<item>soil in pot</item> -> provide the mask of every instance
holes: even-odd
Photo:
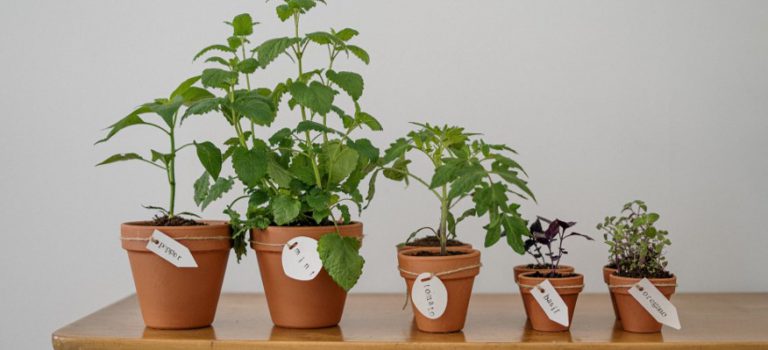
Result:
[[[205,221],[200,224],[181,226],[154,226],[152,222],[135,222],[123,224],[121,228],[122,247],[127,251],[143,318],[146,326],[159,329],[189,329],[209,326],[214,319],[231,246],[229,223],[221,221]],[[175,266],[147,249],[147,242],[155,229],[171,237],[189,249],[197,264],[198,268],[180,268]]]
[[[427,247],[440,247],[440,241],[438,237],[434,236],[426,236],[404,244],[399,244],[397,247],[398,251],[406,249],[422,248]],[[450,239],[446,241],[448,249],[461,248],[471,249],[472,245],[453,239]]]
[[[418,275],[422,273],[434,273],[444,285],[447,292],[447,303],[444,313],[434,320],[424,316],[411,301],[416,326],[421,332],[440,333],[456,332],[463,329],[465,322],[475,277],[479,274],[480,266],[480,251],[473,249],[459,249],[451,250],[447,256],[439,256],[439,250],[432,248],[422,248],[418,249],[398,252],[398,261],[401,275],[406,281],[408,296],[410,301],[412,289]]]
[[[637,333],[652,333],[661,331],[662,325],[653,318],[628,291],[630,287],[640,281],[642,278],[626,277],[619,276],[614,273],[609,276],[609,284],[612,295],[614,295],[621,322],[622,327],[625,331]],[[674,293],[676,288],[676,277],[670,274],[668,278],[649,278],[649,281],[669,300]]]
[[[302,236],[319,240],[322,235],[336,232],[336,226],[303,226],[301,227],[270,227],[265,230],[256,230],[252,231],[251,247],[255,250],[270,314],[272,320],[275,325],[288,328],[322,328],[335,326],[340,322],[343,312],[347,294],[343,289],[336,284],[324,269],[313,279],[309,281],[303,281],[292,279],[285,274],[282,264],[282,257],[283,245],[293,238]],[[362,240],[363,232],[363,226],[361,222],[338,226],[339,232],[342,236],[356,237]]]
[[[531,287],[540,284],[546,279],[554,286],[557,292],[563,300],[568,308],[568,313],[569,325],[572,323],[574,313],[579,293],[583,290],[583,275],[574,273],[559,273],[551,274],[536,272],[530,272],[520,275],[518,282],[525,309],[533,329],[539,331],[556,332],[569,330],[570,326],[564,326],[550,319],[535,299],[531,293]]]
[[[514,274],[514,278],[515,282],[519,282],[518,279],[519,275],[530,272],[541,272],[545,273],[551,270],[551,265],[547,264],[543,265],[539,264],[528,264],[526,265],[518,265],[513,268]],[[576,270],[571,266],[565,265],[560,265],[556,270],[557,273],[571,273]]]
[[[609,285],[609,276],[618,270],[616,268],[614,265],[610,264],[603,267],[603,278],[606,285]],[[614,294],[610,292],[610,287],[609,289],[609,293],[611,300],[614,313],[617,320],[620,320],[620,316],[617,308],[616,301]]]

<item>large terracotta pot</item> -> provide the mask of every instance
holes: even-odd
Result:
[[[270,227],[265,230],[252,230],[252,236],[251,247],[255,250],[270,314],[272,320],[275,325],[288,328],[322,328],[335,326],[340,322],[344,308],[347,293],[335,283],[324,269],[313,279],[309,281],[301,281],[290,278],[284,272],[282,264],[282,255],[283,245],[293,238],[302,236],[319,240],[323,235],[336,232],[336,226],[308,227]],[[343,236],[363,238],[363,226],[361,222],[338,226],[339,233]]]
[[[629,332],[640,333],[651,333],[661,331],[662,324],[656,321],[634,298],[628,291],[630,287],[641,280],[640,278],[631,278],[618,276],[612,273],[609,277],[609,284],[611,291],[615,298],[618,311],[621,318],[621,323],[624,330]],[[657,278],[649,279],[650,282],[655,285],[664,296],[669,300],[674,293],[676,288],[676,276],[669,278]]]
[[[474,280],[480,270],[480,251],[473,249],[462,250],[467,254],[440,256],[413,256],[420,251],[434,251],[434,247],[424,249],[414,249],[398,252],[398,260],[401,276],[405,279],[409,298],[417,275],[426,272],[437,274],[444,272],[466,268],[468,269],[449,274],[439,276],[447,291],[447,305],[443,315],[436,319],[430,319],[421,314],[413,304],[413,312],[418,330],[425,332],[438,333],[456,332],[462,330],[464,326],[471,296]]]
[[[519,282],[518,278],[521,274],[530,272],[534,272],[547,273],[551,271],[551,269],[542,269],[530,268],[526,265],[518,265],[513,268],[514,274],[514,278],[515,282]],[[574,273],[575,269],[572,266],[566,265],[559,265],[555,272],[562,274]]]
[[[528,272],[519,276],[519,286],[525,309],[533,329],[539,331],[556,332],[570,330],[568,326],[564,326],[549,319],[536,300],[531,294],[531,286],[536,286],[547,278],[568,307],[568,311],[569,325],[572,324],[573,316],[579,293],[583,290],[583,275],[579,274],[575,274],[571,277],[555,278],[532,277],[536,272]]]
[[[603,278],[606,285],[609,285],[609,276],[617,271],[617,269],[615,268],[610,267],[607,265],[603,267]],[[609,293],[611,300],[614,313],[617,320],[620,320],[620,316],[617,308],[616,301],[614,293],[610,293],[610,287],[609,289]]]
[[[147,327],[162,329],[182,329],[199,328],[209,326],[214,319],[231,246],[229,223],[221,221],[205,221],[206,225],[194,226],[152,226],[146,222],[134,222],[121,224],[122,247],[127,251],[143,319]],[[190,250],[198,266],[197,268],[178,268],[146,248],[149,238],[155,229],[175,239]]]

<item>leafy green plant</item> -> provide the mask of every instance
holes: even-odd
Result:
[[[124,153],[111,156],[97,165],[98,166],[126,161],[141,161],[165,172],[170,190],[170,196],[169,203],[167,208],[152,206],[146,208],[158,210],[163,215],[156,218],[156,223],[172,225],[183,225],[191,223],[177,217],[181,215],[196,216],[188,212],[176,213],[175,207],[176,193],[176,153],[194,144],[176,145],[176,130],[180,121],[179,112],[182,106],[188,106],[202,100],[212,97],[210,93],[204,89],[192,86],[201,79],[198,75],[183,82],[166,98],[159,98],[142,105],[128,115],[109,127],[107,135],[95,144],[99,144],[109,140],[123,130],[133,126],[148,126],[159,130],[168,137],[169,145],[167,152],[150,150],[152,156],[148,159],[136,153]],[[148,114],[159,118],[159,123],[144,120]]]
[[[271,225],[284,226],[332,226],[351,223],[350,207],[362,210],[364,198],[358,188],[360,183],[374,168],[380,152],[367,138],[353,138],[352,134],[359,129],[382,130],[381,124],[371,115],[363,110],[360,103],[364,90],[364,79],[357,73],[337,69],[338,59],[349,57],[369,63],[369,53],[350,42],[359,34],[352,28],[304,33],[300,29],[301,19],[319,3],[313,0],[284,0],[276,9],[279,20],[291,23],[291,35],[267,40],[254,47],[250,46],[255,24],[249,14],[241,14],[228,23],[234,32],[224,43],[208,46],[195,57],[218,66],[202,71],[201,82],[205,87],[219,92],[218,96],[201,100],[191,106],[184,117],[219,112],[233,128],[235,135],[223,144],[224,152],[217,147],[208,147],[206,154],[212,155],[200,159],[207,171],[197,182],[195,187],[200,199],[207,198],[205,192],[211,192],[210,179],[216,179],[223,162],[230,160],[235,173],[246,191],[228,206],[225,213],[230,216],[238,259],[245,253],[245,237],[251,228],[265,228]],[[356,239],[339,236],[337,230],[319,239],[319,251],[326,271],[345,290],[352,288],[361,274],[364,261],[358,252],[360,244]],[[296,64],[296,74],[271,88],[252,87],[259,73],[282,56]],[[256,127],[269,127],[280,113],[292,114],[280,109],[286,99],[287,108],[301,116],[294,127],[277,130],[266,140],[258,138]],[[328,57],[319,67],[309,67],[306,57],[309,51],[315,49],[326,52]],[[240,200],[249,201],[244,216],[234,208]],[[347,111],[341,106],[351,106]]]
[[[563,256],[569,253],[563,246],[564,241],[568,238],[573,237],[582,237],[588,240],[592,241],[592,237],[576,232],[566,232],[577,223],[556,219],[552,221],[542,217],[538,217],[536,221],[530,226],[530,237],[524,241],[525,251],[535,259],[536,263],[532,268],[540,268],[551,269],[545,277],[552,277],[557,276],[557,270],[560,266],[560,262]],[[548,225],[547,230],[543,230],[542,221]]]
[[[421,128],[411,132],[406,137],[396,140],[386,151],[380,162],[380,166],[371,177],[372,185],[380,171],[387,178],[408,184],[410,179],[426,187],[433,194],[440,204],[439,222],[436,227],[424,227],[412,233],[411,238],[423,230],[429,230],[439,237],[442,256],[447,254],[447,241],[449,237],[456,237],[456,226],[468,217],[487,217],[485,247],[491,246],[499,241],[504,234],[509,245],[517,252],[521,254],[525,252],[522,238],[528,236],[526,224],[518,212],[520,205],[510,201],[510,195],[522,199],[536,199],[525,181],[519,176],[526,173],[521,166],[507,155],[516,152],[507,146],[498,144],[489,144],[479,138],[479,134],[467,133],[464,128],[452,126],[436,126],[414,123]],[[411,152],[425,156],[435,170],[430,180],[417,175],[409,170]],[[453,212],[458,204],[469,197],[475,205],[457,217]],[[374,187],[370,186],[369,197],[373,194]]]
[[[619,276],[638,278],[664,278],[672,276],[666,271],[667,261],[663,250],[672,243],[667,237],[668,231],[658,229],[653,225],[659,220],[659,214],[650,212],[643,201],[637,200],[626,204],[623,208],[621,216],[610,216],[605,218],[603,223],[597,225],[597,229],[603,231],[605,243],[609,246],[610,258],[610,265],[614,266]]]

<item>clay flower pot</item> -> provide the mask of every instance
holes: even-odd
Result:
[[[610,267],[607,265],[603,267],[603,278],[606,285],[609,285],[609,276],[617,271],[617,269],[615,268]],[[611,299],[612,305],[616,319],[620,321],[620,316],[617,308],[616,301],[614,294],[614,293],[609,293]],[[609,287],[609,292],[610,292],[610,288]]]
[[[463,249],[466,254],[443,256],[413,256],[420,251],[434,251],[434,248],[406,249],[398,253],[398,260],[401,276],[406,280],[408,297],[409,299],[417,275],[426,272],[438,274],[444,272],[468,268],[461,271],[438,276],[445,286],[448,295],[446,308],[442,316],[436,319],[430,319],[421,314],[412,302],[414,316],[418,330],[425,332],[438,333],[456,332],[463,329],[465,322],[474,281],[480,270],[480,251],[473,249]]]
[[[336,226],[309,226],[305,227],[270,227],[265,230],[252,230],[252,236],[251,247],[255,250],[270,314],[272,320],[275,325],[288,328],[322,328],[335,326],[340,322],[345,304],[347,293],[335,283],[324,269],[313,279],[309,281],[301,281],[290,278],[284,272],[282,264],[282,257],[283,245],[293,238],[303,236],[319,240],[322,235],[336,232]],[[339,232],[342,236],[357,237],[361,239],[363,234],[363,224],[358,222],[347,225],[338,226]]]
[[[612,273],[609,277],[609,285],[612,293],[615,298],[618,311],[621,318],[622,327],[625,331],[637,333],[652,333],[661,331],[662,324],[656,321],[629,293],[629,286],[633,285],[641,280],[640,278],[631,278],[618,276]],[[648,279],[650,282],[655,285],[664,296],[669,300],[674,293],[676,288],[676,276],[669,278]]]
[[[546,273],[551,271],[551,269],[540,269],[530,268],[526,265],[518,265],[513,268],[514,274],[514,279],[516,283],[520,281],[518,279],[520,274],[531,272],[535,272]],[[572,266],[566,265],[560,265],[556,271],[557,273],[564,274],[572,273],[576,270]]]
[[[539,331],[554,332],[565,331],[569,330],[569,327],[564,326],[549,319],[545,313],[532,295],[530,286],[535,286],[547,279],[548,279],[568,307],[568,312],[569,326],[572,322],[573,316],[579,293],[583,290],[583,275],[579,274],[574,274],[574,276],[561,278],[553,278],[531,277],[536,272],[528,272],[519,276],[519,286],[525,309],[533,329]]]
[[[397,252],[399,252],[405,250],[418,249],[431,248],[435,248],[439,249],[439,246],[420,246],[400,245],[400,244],[396,246]],[[467,243],[463,243],[462,245],[450,246],[446,247],[450,250],[455,249],[472,249],[473,247],[472,245]]]
[[[145,222],[134,222],[121,224],[122,247],[127,251],[143,318],[146,326],[159,329],[189,329],[209,326],[214,319],[231,246],[229,223],[221,221],[205,221],[207,225],[193,226],[151,226]],[[152,252],[146,249],[148,240],[155,229],[175,239],[190,250],[198,266],[197,268],[178,268]]]

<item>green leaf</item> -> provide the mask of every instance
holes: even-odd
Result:
[[[360,33],[356,30],[351,28],[345,28],[340,31],[336,33],[336,37],[346,42],[350,40],[354,37],[358,35]]]
[[[180,95],[171,100],[157,100],[156,102],[150,103],[144,105],[151,111],[155,113],[160,116],[163,120],[170,128],[174,127],[175,116],[179,109],[183,103],[183,99]]]
[[[254,24],[252,18],[249,14],[245,13],[237,16],[233,19],[232,24],[234,31],[234,35],[239,36],[247,36],[253,34],[253,28]]]
[[[433,176],[429,187],[433,189],[444,185],[456,179],[457,173],[463,163],[457,162],[447,162],[442,165],[437,167]]]
[[[282,188],[286,188],[290,187],[290,184],[294,177],[289,171],[284,168],[274,160],[270,159],[268,162],[267,172],[270,178]]]
[[[457,198],[472,191],[477,186],[482,182],[486,175],[485,171],[480,167],[476,168],[462,169],[462,174],[451,183],[451,187],[449,193],[449,198]]]
[[[249,150],[242,147],[237,147],[234,152],[232,157],[232,161],[235,172],[240,180],[248,187],[254,187],[263,179],[267,172],[267,160],[266,147],[256,143],[253,149]]]
[[[307,39],[321,45],[327,45],[331,44],[336,45],[340,45],[344,43],[331,33],[325,32],[314,32],[306,34]]]
[[[224,101],[222,98],[210,98],[206,99],[200,100],[191,104],[187,109],[185,113],[182,118],[182,120],[186,119],[189,115],[202,115],[210,112],[214,110],[218,110]]]
[[[372,131],[380,131],[384,129],[378,120],[369,114],[365,112],[357,112],[356,115],[356,119],[358,123],[368,126]]]
[[[243,73],[247,74],[251,74],[255,72],[259,65],[258,61],[256,59],[252,58],[247,58],[239,63],[238,66],[238,70]]]
[[[276,12],[280,20],[284,22],[290,18],[293,14],[293,9],[291,9],[289,5],[285,4],[284,4],[277,6],[276,11]]]
[[[236,51],[228,46],[216,44],[217,45],[211,45],[203,49],[196,55],[195,56],[193,60],[197,60],[198,59],[207,53],[211,51],[220,51],[224,52],[233,53]]]
[[[156,162],[160,160],[167,166],[170,161],[171,158],[170,154],[164,154],[154,150],[151,150],[152,159],[151,157],[152,162]]]
[[[231,67],[230,62],[221,57],[217,56],[213,56],[208,58],[204,61],[207,63],[212,63],[210,62],[217,63],[218,63],[228,68],[230,68]]]
[[[330,233],[321,237],[318,243],[318,252],[323,263],[325,270],[340,287],[347,291],[354,287],[362,273],[363,268],[365,261],[359,253],[360,243],[355,237],[343,237],[337,233]]]
[[[385,152],[383,159],[384,164],[390,163],[390,162],[403,156],[411,147],[410,141],[404,138],[400,138],[393,142],[390,146]]]
[[[209,182],[210,177],[208,173],[204,172],[194,183],[194,195],[193,197],[196,205],[199,207],[208,195],[210,184],[210,180]]]
[[[268,140],[270,144],[275,145],[279,144],[286,140],[290,140],[292,133],[293,133],[291,129],[287,128],[283,128],[274,133]]]
[[[270,125],[275,120],[275,113],[271,106],[262,100],[254,98],[237,99],[232,105],[232,108],[237,112],[248,118],[257,125],[264,126]]]
[[[274,221],[278,225],[285,225],[291,223],[298,215],[300,213],[301,205],[300,201],[288,195],[282,194],[273,199],[271,204]]]
[[[383,171],[383,175],[387,178],[396,181],[405,181],[408,185],[408,178],[406,173],[408,170],[407,166],[412,162],[404,158],[400,158],[392,165],[391,169],[387,169]]]
[[[229,177],[226,178],[222,177],[217,179],[215,183],[211,186],[206,197],[202,202],[200,206],[201,210],[205,210],[211,203],[220,198],[227,192],[231,190],[234,184],[233,178]]]
[[[138,116],[150,111],[148,107],[142,106],[131,113],[116,123],[107,128],[110,129],[106,137],[96,142],[95,144],[103,143],[110,139],[120,131],[126,128],[135,125],[147,124]]]
[[[288,48],[297,43],[299,39],[290,37],[285,37],[281,38],[269,39],[251,51],[258,53],[257,54],[257,59],[262,68],[265,68],[278,57],[286,52]]]
[[[123,154],[116,154],[112,156],[111,156],[100,163],[96,164],[98,166],[119,162],[131,160],[145,160],[144,158],[139,155],[135,153],[127,153]]]
[[[331,198],[331,194],[318,188],[313,188],[310,192],[306,197],[306,201],[310,208],[315,211],[319,211],[328,208],[330,204]],[[326,214],[323,218],[327,216]]]
[[[188,89],[200,80],[200,76],[197,76],[190,78],[181,83],[171,94],[169,99],[172,100],[177,96],[183,95],[187,89]]]
[[[238,76],[237,73],[221,69],[215,68],[208,68],[203,71],[201,78],[203,85],[207,87],[226,89],[231,86],[236,85]]]
[[[306,131],[312,131],[332,133],[343,135],[343,133],[319,123],[314,121],[308,120],[299,122],[295,130],[296,133],[302,133]]]
[[[261,190],[257,190],[250,194],[249,201],[249,207],[253,207],[254,208],[259,206],[269,201],[269,196],[266,192]]]
[[[340,182],[352,173],[357,165],[358,157],[358,153],[354,150],[350,148],[344,147],[337,143],[329,143],[323,147],[321,155],[321,165],[325,168],[328,175],[328,183],[336,184]]]
[[[516,217],[512,217],[508,215],[504,215],[502,219],[502,225],[506,233],[506,237],[508,245],[513,248],[514,251],[521,255],[525,253],[525,249],[522,237],[530,235],[525,223],[522,219]]]
[[[358,152],[358,154],[373,163],[377,161],[379,157],[379,149],[372,144],[370,140],[366,139],[359,139],[354,142],[350,141],[347,144],[348,146]]]
[[[216,97],[207,90],[197,87],[189,87],[182,95],[183,104],[187,106],[191,106],[193,104],[202,100],[210,99]]]
[[[497,174],[506,181],[511,184],[519,188],[531,197],[535,202],[536,200],[534,195],[527,185],[527,182],[523,180],[518,177],[516,172],[507,170],[499,170],[492,172]]]
[[[214,180],[218,179],[222,166],[223,159],[220,149],[210,142],[205,142],[201,143],[195,143],[197,154],[202,165]]]
[[[352,99],[356,101],[362,96],[364,88],[364,80],[359,74],[352,72],[337,72],[330,70],[325,73],[327,78],[349,94]]]
[[[350,208],[346,205],[339,205],[338,208],[341,214],[342,220],[344,224],[349,224],[351,221],[351,217],[349,209]]]
[[[501,236],[501,229],[498,225],[493,227],[488,227],[484,243],[485,248],[490,247],[500,240]]]
[[[312,167],[311,162],[306,156],[301,155],[294,157],[292,162],[289,168],[292,174],[302,182],[307,185],[314,185],[316,181],[315,178],[314,171]]]
[[[359,59],[366,64],[370,64],[370,58],[368,53],[363,49],[357,46],[351,45],[347,45],[345,48]]]
[[[315,112],[321,115],[326,115],[331,110],[336,92],[332,89],[314,80],[309,86],[301,82],[295,82],[290,86],[289,90],[295,101],[300,105],[310,109]]]

